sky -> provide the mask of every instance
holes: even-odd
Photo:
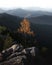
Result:
[[[17,8],[21,8],[34,7],[38,7],[48,9],[52,9],[52,0],[0,0],[0,8],[9,9]]]

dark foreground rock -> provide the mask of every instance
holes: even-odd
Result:
[[[23,59],[27,60],[26,59],[26,57],[24,56],[16,56],[18,57],[11,58],[11,59],[0,63],[0,65],[24,65],[24,63]]]

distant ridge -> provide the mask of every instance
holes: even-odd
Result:
[[[38,10],[37,11],[35,10],[30,11],[30,10],[21,9],[19,8],[20,9],[15,9],[7,11],[5,12],[11,15],[22,17],[24,17],[28,15],[29,14],[31,15],[28,17],[34,17],[46,15],[51,15],[52,17],[52,13],[50,12]]]
[[[48,15],[42,15],[44,16],[33,17],[29,18],[30,22],[34,23],[35,25],[35,23],[38,24],[45,24],[52,25],[52,16]]]
[[[44,10],[45,9],[39,8],[35,8],[34,7],[25,9],[19,8],[15,9],[7,10],[0,9],[0,13],[6,13],[12,15],[22,17],[26,17],[24,16],[31,15],[27,17],[29,18],[30,17],[36,17],[45,15],[49,15],[52,16],[52,12]]]

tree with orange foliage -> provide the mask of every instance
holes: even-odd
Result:
[[[30,24],[29,19],[28,21],[25,17],[24,20],[19,24],[21,25],[18,30],[18,32],[24,34],[25,38],[24,37],[25,41],[24,39],[26,45],[27,40],[26,42],[26,39],[27,35],[32,36],[34,36],[34,32],[32,30],[31,32]]]
[[[29,21],[26,19],[24,19],[20,24],[21,26],[18,30],[18,32],[31,35],[34,35],[34,32],[32,31],[31,30]]]

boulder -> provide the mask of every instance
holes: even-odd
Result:
[[[26,54],[31,54],[33,56],[38,56],[39,52],[39,49],[35,47],[31,47],[23,49],[23,51],[22,52]]]

